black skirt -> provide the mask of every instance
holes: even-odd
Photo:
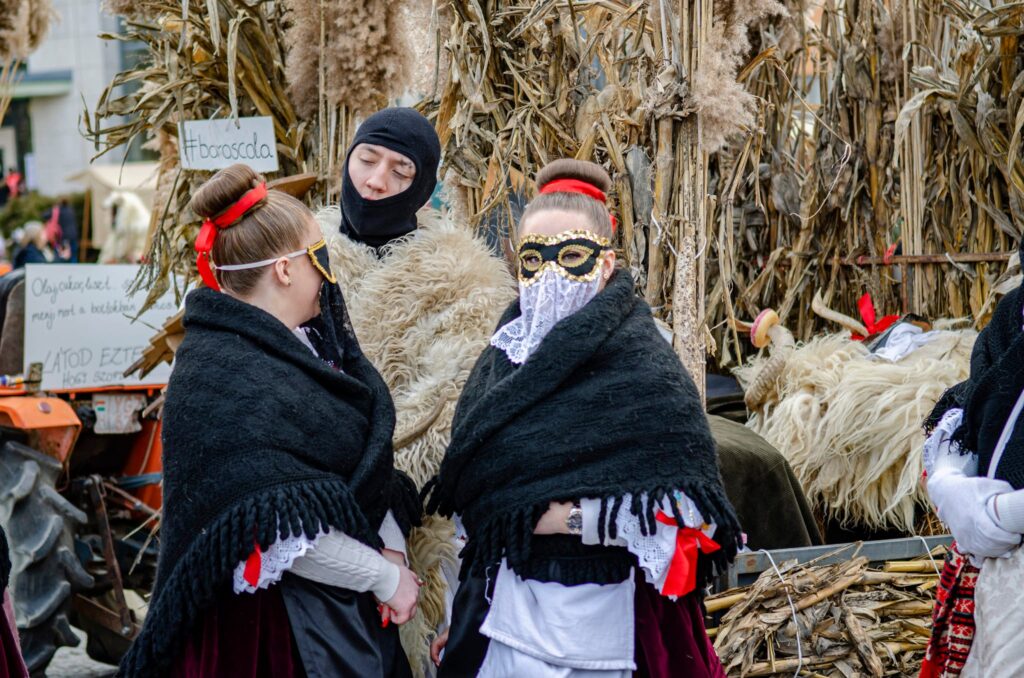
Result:
[[[371,592],[362,593],[317,583],[285,572],[280,584],[292,632],[306,675],[312,678],[329,677],[378,678],[411,678],[411,669],[400,643],[397,625],[383,627],[375,598]]]

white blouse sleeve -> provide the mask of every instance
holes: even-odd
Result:
[[[286,571],[316,582],[360,592],[371,591],[382,601],[389,600],[398,588],[400,572],[398,566],[384,558],[379,552],[338,531],[320,532],[313,541],[302,535],[279,539],[260,554],[261,566],[257,586],[252,586],[245,578],[246,560],[236,566],[233,577],[233,589],[235,593],[252,593],[278,582]]]
[[[600,499],[584,499],[580,501],[582,516],[582,539],[584,544],[612,546],[623,546],[636,556],[646,580],[660,591],[664,585],[676,548],[677,526],[657,522],[654,534],[644,534],[640,524],[640,518],[630,511],[631,496],[626,494],[616,515],[608,517],[603,542],[599,540]],[[670,501],[675,500],[686,527],[700,529],[709,535],[714,533],[715,525],[707,525],[693,501],[679,490],[671,497],[665,497],[655,510],[673,516]],[[614,519],[617,532],[616,538],[611,539],[607,528]],[[640,500],[646,508],[648,500],[646,493]]]
[[[401,529],[391,510],[388,511],[378,532],[383,542],[385,548],[401,553],[408,561],[406,541]]]

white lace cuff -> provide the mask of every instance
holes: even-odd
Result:
[[[609,538],[606,524],[604,542],[599,541],[600,499],[582,499],[580,503],[582,514],[583,529],[582,540],[584,544],[602,544],[608,546],[624,546],[636,556],[646,580],[660,590],[664,584],[676,547],[677,526],[658,522],[654,534],[642,534],[640,520],[630,509],[632,501],[631,495],[625,495],[617,515],[608,517],[609,525],[613,519],[618,533],[615,539]],[[685,525],[692,528],[702,529],[709,535],[714,533],[715,525],[707,526],[693,501],[682,492],[676,490],[674,497]],[[673,516],[669,497],[665,497],[655,510]],[[648,500],[646,493],[640,500],[646,508]]]
[[[260,589],[265,589],[280,580],[284,573],[290,569],[295,561],[307,553],[310,549],[314,548],[321,537],[326,533],[322,531],[312,540],[303,535],[280,538],[261,553],[261,566],[257,586],[252,586],[244,577],[247,560],[240,561],[233,572],[233,589],[235,593],[253,593]]]

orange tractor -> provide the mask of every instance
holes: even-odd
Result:
[[[87,631],[87,654],[97,660],[116,664],[141,627],[146,595],[155,579],[158,545],[155,536],[159,525],[161,453],[160,422],[156,413],[159,386],[126,389],[121,387],[45,393],[39,390],[44,364],[34,363],[24,370],[25,312],[25,273],[21,269],[0,277],[0,524],[8,537],[12,566],[10,589],[24,657],[32,675],[42,675],[58,647],[81,643],[71,625]],[[133,412],[127,432],[97,432],[106,408],[128,396],[141,408]]]

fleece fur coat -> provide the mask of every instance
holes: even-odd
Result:
[[[430,208],[419,211],[417,231],[388,245],[379,259],[373,249],[339,234],[340,210],[329,206],[316,214],[330,248],[331,264],[345,296],[351,321],[363,352],[378,369],[390,389],[397,413],[396,440],[426,427],[425,431],[408,445],[395,449],[395,464],[421,487],[437,473],[448,444],[456,403],[476,359],[482,353],[504,308],[517,296],[517,286],[504,261],[492,255],[486,244],[466,227],[457,225]],[[455,562],[454,529],[449,520],[431,517],[410,538],[410,566],[428,582],[421,592],[420,613],[400,630],[415,673],[430,671],[428,646],[445,614],[444,595],[446,584],[440,568],[443,561]]]

